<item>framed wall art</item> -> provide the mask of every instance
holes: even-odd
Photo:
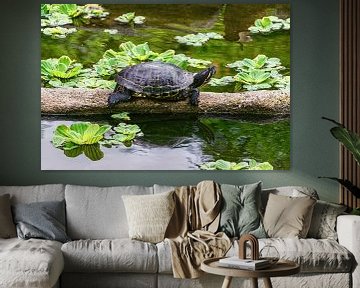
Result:
[[[41,104],[41,170],[288,170],[290,165],[290,4],[117,4],[111,5],[41,4]]]

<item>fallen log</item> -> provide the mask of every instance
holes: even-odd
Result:
[[[251,91],[235,93],[225,93],[203,92],[200,93],[198,106],[191,106],[187,100],[175,102],[170,102],[158,101],[147,98],[140,98],[132,97],[131,101],[119,103],[110,110],[107,105],[107,100],[110,90],[102,89],[64,88],[41,88],[41,113],[44,115],[79,115],[106,114],[120,112],[124,111],[136,113],[210,113],[214,114],[249,115],[285,116],[290,114],[290,92],[278,90],[269,90]]]

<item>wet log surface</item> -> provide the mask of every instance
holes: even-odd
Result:
[[[198,106],[191,106],[187,100],[175,102],[170,102],[158,101],[147,98],[138,98],[132,97],[130,101],[119,103],[110,110],[107,105],[107,100],[110,90],[102,89],[64,88],[41,88],[41,113],[44,115],[83,115],[106,114],[126,111],[136,113],[203,113],[220,114],[243,115],[254,115],[285,116],[290,114],[290,91],[270,90],[251,91],[235,93],[225,93],[203,92],[200,93]]]

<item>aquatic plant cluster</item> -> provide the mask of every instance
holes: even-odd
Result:
[[[138,64],[145,61],[160,61],[173,64],[185,69],[189,67],[198,68],[204,68],[210,65],[210,61],[188,57],[184,54],[178,54],[172,49],[159,53],[152,51],[147,42],[136,45],[130,41],[120,44],[119,51],[109,50],[105,51],[102,58],[90,68],[84,69],[82,64],[78,63],[65,55],[57,59],[53,58],[41,61],[42,83],[43,87],[67,87],[90,88],[100,88],[113,89],[115,85],[114,81],[110,81],[118,72],[128,66]],[[290,77],[287,70],[281,64],[279,58],[269,58],[265,55],[260,54],[253,59],[246,58],[226,65],[226,67],[234,69],[237,74],[230,76],[225,76],[221,78],[214,78],[208,83],[212,86],[224,86],[235,83],[235,91],[246,90],[275,89],[290,90]],[[95,4],[90,4],[82,6],[75,4],[41,4],[42,27],[47,27],[41,30],[45,35],[49,35],[54,38],[64,38],[69,34],[76,32],[76,28],[69,28],[59,27],[59,25],[74,24],[74,20],[97,18],[103,19],[110,14],[102,6]],[[268,34],[275,31],[290,29],[290,17],[284,20],[274,16],[268,16],[255,20],[254,25],[247,29],[252,33]],[[201,46],[211,39],[222,40],[223,35],[213,32],[190,34],[183,36],[175,36],[176,40],[181,44],[192,46]],[[140,25],[145,23],[145,16],[136,16],[134,11],[117,16],[114,20],[124,24]],[[117,29],[105,29],[104,32],[111,34],[118,34]],[[68,64],[62,65],[65,58]]]
[[[101,125],[89,122],[78,122],[69,126],[63,125],[59,125],[55,130],[51,141],[54,147],[64,150],[64,152],[67,156],[74,157],[78,156],[83,153],[90,159],[94,161],[100,160],[104,155],[100,149],[99,144],[109,147],[122,144],[127,147],[131,146],[132,142],[135,138],[143,135],[143,134],[139,126],[135,124],[128,124],[124,122],[120,122],[117,126],[113,126],[105,124]],[[114,119],[127,121],[131,119],[126,112],[112,115]],[[86,155],[90,151],[94,152],[88,155]],[[75,151],[75,153],[70,151]]]
[[[116,146],[123,145],[130,148],[135,139],[144,135],[140,128],[137,124],[130,124],[123,122],[131,120],[128,112],[122,112],[110,116],[114,119],[122,121],[115,126],[105,124],[101,125],[89,122],[78,122],[69,126],[63,125],[59,125],[55,130],[51,141],[54,147],[58,148],[63,150],[65,155],[69,157],[76,157],[83,154],[92,161],[97,161],[103,158],[105,154],[100,150],[100,145],[109,148]],[[241,162],[237,163],[220,159],[214,162],[209,162],[198,165],[200,169],[205,170],[273,170],[273,166],[267,162],[260,163],[252,159],[244,159]]]
[[[256,90],[276,88],[286,90],[290,90],[290,76],[281,74],[279,71],[286,69],[281,63],[279,58],[269,58],[265,55],[260,54],[253,59],[246,58],[226,65],[226,67],[231,68],[236,70],[237,74],[233,76],[225,76],[221,78],[213,78],[208,84],[212,86],[224,86],[236,82],[238,83],[237,91],[241,89],[250,90]]]
[[[41,61],[41,73],[42,85],[45,87],[53,87],[57,88],[62,87],[93,88],[99,88],[114,89],[116,82],[112,80],[116,74],[124,68],[133,65],[146,61],[159,61],[167,63],[171,63],[177,66],[185,69],[189,67],[198,68],[204,68],[212,63],[205,60],[191,58],[183,54],[176,54],[174,50],[168,50],[162,53],[157,53],[151,50],[147,42],[137,45],[129,41],[119,45],[119,51],[115,51],[111,49],[105,51],[102,58],[90,68],[85,69],[82,64],[78,63],[65,55],[58,58],[52,58]]]
[[[289,30],[290,28],[290,18],[285,19],[281,19],[275,16],[268,16],[260,19],[256,19],[253,26],[251,26],[247,29],[253,34],[257,34],[258,33],[263,34],[267,34],[278,31],[283,30]]]

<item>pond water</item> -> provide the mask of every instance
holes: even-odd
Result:
[[[256,19],[271,15],[284,19],[290,17],[290,6],[285,4],[188,4],[184,5],[164,4],[158,5],[150,4],[122,5],[102,5],[110,14],[105,20],[93,20],[87,24],[81,23],[76,27],[78,31],[62,39],[54,39],[42,33],[41,40],[41,59],[57,58],[65,54],[88,68],[100,60],[106,50],[111,49],[118,51],[121,43],[131,41],[137,45],[147,41],[152,51],[160,53],[172,48],[178,54],[182,53],[189,57],[211,61],[217,70],[216,79],[228,75],[234,75],[234,71],[225,65],[246,58],[253,58],[260,54],[281,59],[282,65],[286,68],[282,73],[288,75],[290,71],[290,31],[277,32],[267,35],[253,35],[249,38],[246,32]],[[290,118],[280,119],[245,119],[240,116],[231,118],[220,115],[132,115],[130,123],[138,124],[145,135],[136,138],[131,147],[120,145],[110,148],[99,145],[87,145],[76,151],[69,153],[54,147],[51,142],[54,131],[59,124],[69,125],[79,121],[90,121],[94,123],[108,123],[114,126],[114,121],[108,116],[75,118],[71,115],[58,117],[42,117],[41,126],[42,170],[186,170],[197,169],[203,163],[220,159],[233,162],[239,162],[246,157],[261,162],[270,162],[276,170],[285,170],[290,168]],[[200,32],[217,32],[225,37],[221,40],[209,40],[205,45],[198,47],[179,44],[174,37]],[[123,25],[113,20],[118,16],[131,11],[146,17],[145,25]],[[206,86],[201,87],[201,91],[233,92],[237,89],[234,84],[223,87]],[[118,33],[113,35],[104,32],[104,29],[117,29]],[[194,72],[200,69],[188,68]]]
[[[66,118],[44,117],[41,123],[42,145],[42,158],[41,165],[43,170],[177,170],[198,169],[201,164],[221,158],[227,161],[240,161],[245,158],[268,161],[277,169],[289,169],[290,161],[289,157],[290,147],[288,139],[290,138],[290,124],[288,119],[256,121],[244,121],[232,118],[183,115],[133,115],[130,122],[139,125],[144,135],[136,138],[130,147],[119,145],[115,147],[108,148],[101,145],[86,145],[82,151],[76,151],[68,153],[53,147],[51,143],[52,136],[56,126],[62,124],[69,125],[78,121],[90,121],[94,123],[116,125],[118,122],[110,118],[99,117],[85,118]]]

